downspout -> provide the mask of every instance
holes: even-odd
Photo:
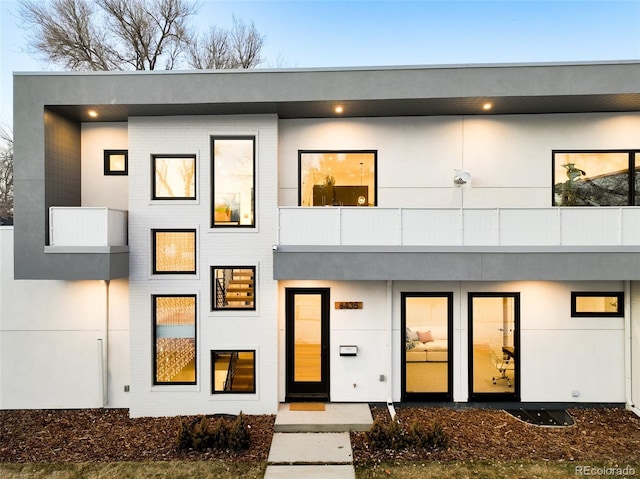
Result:
[[[625,300],[624,309],[625,313],[624,318],[624,360],[625,382],[625,393],[626,407],[638,414],[640,413],[636,407],[633,397],[633,368],[632,357],[633,353],[632,348],[632,332],[631,285],[631,281],[624,281],[624,296]]]
[[[387,367],[387,406],[392,419],[395,419],[396,413],[393,403],[393,383],[392,379],[393,365],[393,326],[393,281],[388,279],[386,283],[387,295],[387,324]]]
[[[108,384],[109,362],[109,329],[110,307],[110,296],[109,292],[110,284],[110,280],[105,280],[105,313],[103,325],[102,335],[104,339],[103,342],[103,350],[102,354],[103,360],[102,365],[102,408],[106,407],[108,403]]]

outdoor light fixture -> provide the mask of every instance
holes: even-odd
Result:
[[[491,110],[493,105],[489,102],[488,102],[483,105],[483,109],[486,111]]]
[[[344,112],[343,106],[339,105],[334,108],[335,113],[340,114]]]
[[[97,112],[93,110],[90,110],[87,112],[89,116],[93,118],[97,118],[98,114]]]
[[[456,169],[455,171],[454,169],[454,183],[457,185],[463,185],[468,184],[471,180],[471,174],[470,170],[460,170]]]

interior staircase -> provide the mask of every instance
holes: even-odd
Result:
[[[255,295],[254,288],[254,271],[250,269],[228,269],[228,277],[222,278],[217,278],[216,294],[217,308],[250,309],[254,308]]]

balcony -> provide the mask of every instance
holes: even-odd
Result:
[[[526,280],[545,281],[640,280],[640,208],[556,208],[438,209],[330,207],[324,208],[295,208],[284,207],[279,209],[278,243],[274,250],[274,279],[283,280],[516,281]]]
[[[537,208],[453,209],[370,208],[342,207],[311,208],[281,207],[279,211],[279,245],[347,246],[426,247],[461,248],[475,250],[518,247],[529,249],[540,247],[571,247],[576,250],[582,247],[619,247],[640,245],[640,208],[628,207],[614,208]]]
[[[49,245],[45,247],[45,253],[119,253],[128,252],[127,231],[127,212],[99,207],[50,207],[49,212]]]

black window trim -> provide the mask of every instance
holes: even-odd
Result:
[[[343,149],[311,149],[309,150],[298,150],[298,207],[302,206],[302,155],[307,154],[373,154],[374,160],[374,202],[373,207],[378,206],[378,150],[370,149],[355,150]]]
[[[624,301],[624,292],[620,291],[571,291],[571,317],[597,317],[601,318],[614,317],[624,317],[625,312]],[[577,297],[616,297],[618,301],[618,310],[614,312],[581,312],[577,311]]]
[[[190,201],[197,200],[197,175],[198,171],[197,164],[197,154],[151,154],[151,199],[154,201]],[[156,159],[172,159],[174,158],[192,158],[194,161],[194,196],[187,196],[179,197],[157,196],[156,191]]]
[[[230,229],[229,228],[255,229],[257,220],[256,201],[256,179],[257,173],[256,169],[257,157],[257,135],[211,135],[210,138],[211,184],[210,217],[210,228]],[[251,210],[253,215],[251,224],[216,224],[214,218],[215,196],[215,140],[251,140],[253,144],[252,179],[252,188],[253,194],[251,200]]]
[[[152,275],[196,275],[197,273],[198,254],[197,249],[197,228],[155,228],[151,230],[152,242],[152,256],[151,260],[152,264]],[[157,241],[156,233],[193,233],[194,239],[193,247],[194,253],[194,269],[191,271],[157,271],[157,259],[156,255]]]
[[[226,265],[214,265],[210,267],[211,297],[211,312],[230,311],[256,311],[257,307],[256,305],[257,291],[257,282],[256,273],[257,269],[255,265],[230,266]],[[218,269],[251,269],[253,272],[253,307],[249,308],[232,307],[224,308],[220,308],[216,307],[216,285],[215,270]]]
[[[218,349],[216,350],[210,350],[211,358],[211,394],[214,395],[242,394],[242,395],[251,394],[257,394],[257,378],[256,359],[257,353],[255,349]],[[248,391],[215,391],[215,379],[214,377],[215,371],[214,362],[215,364],[215,355],[222,353],[222,354],[229,353],[231,354],[236,353],[248,353],[253,353],[253,373],[252,390]]]
[[[153,319],[152,326],[152,335],[153,339],[152,354],[153,371],[152,372],[152,382],[154,386],[162,386],[197,385],[198,375],[198,346],[197,329],[198,307],[198,301],[197,294],[152,294],[151,298]],[[164,382],[157,381],[157,336],[156,338],[157,317],[156,298],[172,298],[174,297],[183,297],[194,298],[194,347],[195,351],[194,366],[194,381]]]
[[[103,155],[104,153],[104,176],[128,176],[128,150],[124,149],[105,149]],[[124,160],[125,162],[123,171],[111,170],[110,163],[110,158],[115,155],[124,155]]]
[[[635,188],[636,162],[640,167],[640,149],[631,149],[556,149],[552,150],[551,161],[551,173],[552,177],[551,188],[551,205],[554,207],[570,207],[572,206],[557,205],[555,199],[555,186],[556,182],[555,173],[555,154],[569,154],[573,153],[577,154],[600,153],[628,153],[629,186],[627,202],[627,206],[635,206]],[[599,206],[605,208],[609,206]],[[623,207],[621,206],[611,206],[614,207]],[[637,173],[640,174],[640,169]]]

